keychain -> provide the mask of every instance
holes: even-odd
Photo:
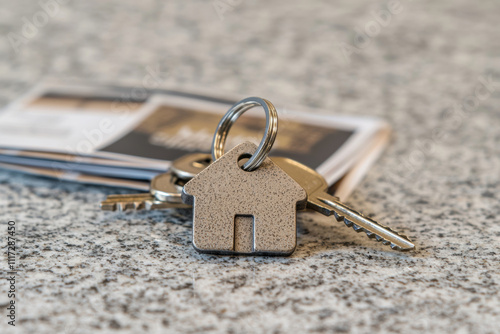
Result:
[[[186,208],[193,206],[193,244],[196,250],[203,253],[242,255],[291,255],[296,247],[296,211],[307,208],[328,216],[332,215],[347,226],[397,250],[404,251],[415,249],[414,245],[408,237],[386,227],[350,208],[328,193],[328,184],[320,174],[299,162],[283,157],[268,157],[278,132],[278,114],[272,103],[264,99],[253,97],[237,102],[220,121],[214,136],[211,155],[199,153],[187,155],[173,162],[171,170],[154,178],[149,194],[111,195],[101,203],[102,210],[110,210]],[[264,135],[259,147],[246,141],[224,154],[224,146],[229,130],[241,114],[256,106],[261,106],[266,114],[266,127]]]

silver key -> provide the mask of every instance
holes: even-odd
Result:
[[[211,162],[211,155],[204,153],[192,153],[175,160],[170,167],[170,171],[180,178],[180,179],[189,180],[191,179],[208,166]]]
[[[119,195],[109,195],[105,201],[101,202],[101,209],[107,211],[147,210],[152,210],[174,208],[190,208],[191,206],[182,203],[181,194],[183,185],[195,175],[204,169],[210,162],[210,154],[194,153],[182,157],[174,161],[170,172],[157,175],[151,182],[150,189],[150,193],[129,194]]]
[[[182,203],[181,194],[182,188],[181,181],[170,172],[168,172],[157,176],[152,180],[150,193],[127,194],[119,195],[109,195],[105,201],[101,202],[101,209],[105,211],[149,210],[152,210],[174,208],[187,208],[191,207]]]
[[[164,202],[177,203],[182,203],[181,193],[183,186],[186,181],[178,178],[178,177],[170,171],[159,175],[152,179],[150,186],[150,194],[155,197],[156,200]]]
[[[357,232],[365,232],[369,238],[374,238],[385,245],[389,245],[393,249],[403,251],[414,249],[414,245],[407,236],[400,234],[389,228],[381,225],[375,221],[365,216],[341,203],[338,198],[328,194],[328,184],[320,174],[306,166],[298,162],[291,159],[279,157],[272,157],[271,159],[301,185],[306,191],[308,195],[307,208],[314,210],[321,213],[326,216],[334,215],[338,221],[343,220],[346,225],[353,228]]]

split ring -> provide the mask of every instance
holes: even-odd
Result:
[[[270,101],[256,97],[251,97],[244,99],[232,106],[219,123],[213,138],[212,149],[212,158],[214,162],[224,154],[224,148],[228,133],[231,127],[244,112],[256,106],[260,106],[264,109],[266,116],[266,126],[264,135],[256,151],[242,167],[246,171],[251,171],[257,169],[267,157],[275,141],[278,129],[278,117],[276,109]]]

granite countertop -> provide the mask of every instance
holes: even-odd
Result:
[[[289,258],[207,256],[199,254],[190,246],[190,212],[183,211],[117,214],[100,212],[97,203],[114,189],[81,185],[0,171],[0,240],[5,246],[7,221],[16,220],[19,234],[18,322],[16,328],[6,325],[7,283],[0,283],[0,333],[195,333],[307,332],[322,333],[498,333],[500,326],[500,207],[499,203],[500,147],[500,40],[498,36],[499,1],[347,1],[163,1],[145,0],[79,1],[47,0],[47,24],[43,24],[42,6],[36,1],[0,1],[0,87],[0,104],[6,105],[44,78],[77,79],[140,85],[149,66],[161,66],[166,76],[162,86],[207,88],[249,96],[260,96],[348,115],[371,115],[384,118],[395,128],[391,144],[347,202],[416,240],[416,252],[397,253],[317,213],[300,213],[298,250]],[[37,20],[39,27],[25,38],[12,43],[12,34],[23,34],[23,25]],[[0,267],[4,276],[6,257]]]

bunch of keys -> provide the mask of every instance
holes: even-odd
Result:
[[[117,211],[142,210],[156,210],[174,208],[191,208],[191,206],[183,203],[181,196],[183,185],[204,169],[211,162],[211,158],[209,154],[199,153],[192,153],[184,156],[174,161],[171,166],[168,172],[158,175],[151,180],[149,193],[144,193],[117,195],[109,195],[106,200],[101,202],[101,209],[105,211]]]
[[[294,252],[296,245],[296,210],[310,209],[327,216],[333,215],[337,221],[343,221],[345,225],[399,251],[411,250],[415,247],[409,238],[353,210],[328,193],[328,184],[320,174],[299,162],[283,157],[267,157],[277,135],[278,122],[276,109],[268,100],[252,97],[243,100],[234,105],[221,120],[214,136],[211,155],[198,153],[187,155],[173,162],[169,172],[159,175],[152,180],[149,193],[132,195],[112,195],[100,204],[103,210],[110,210],[188,208],[193,207],[193,246],[201,253],[237,255],[276,255],[287,256]],[[262,106],[266,114],[266,127],[264,137],[258,147],[250,142],[243,143],[224,154],[224,145],[230,128],[242,113],[256,106]]]

